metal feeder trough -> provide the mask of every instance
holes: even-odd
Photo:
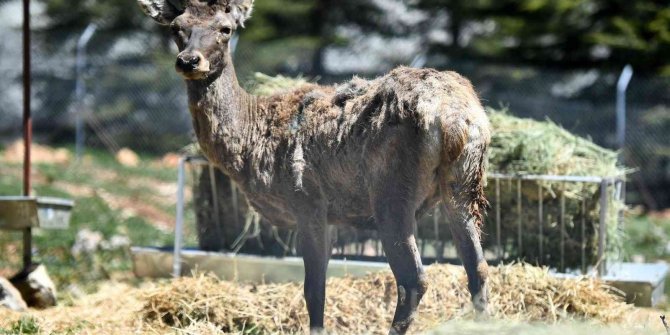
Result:
[[[0,196],[0,230],[21,230],[29,228],[58,229],[68,229],[72,210],[74,203],[72,200],[58,198],[44,197],[4,196]]]
[[[67,199],[48,197],[38,197],[37,200],[39,227],[43,229],[67,229],[69,226],[72,209],[74,205],[74,201]]]
[[[38,225],[37,204],[36,198],[32,197],[14,196],[8,197],[0,197],[0,229],[7,230],[20,230],[39,226]]]
[[[180,251],[179,258],[179,275],[187,275],[195,271],[214,273],[218,277],[225,280],[258,283],[269,283],[298,282],[304,280],[304,270],[302,258],[294,257],[285,257],[281,258],[218,252],[210,252],[188,249]],[[173,267],[175,256],[170,248],[162,248],[132,247],[131,252],[133,263],[133,269],[136,276],[142,278],[166,278],[174,276]],[[347,276],[360,277],[366,274],[390,269],[386,263],[331,259],[329,263],[326,277],[342,277]]]
[[[665,284],[665,280],[669,272],[669,266],[664,263],[613,263],[609,268],[607,274],[601,278],[614,287],[623,291],[626,295],[626,302],[633,303],[637,306],[646,307],[654,307],[663,299]]]

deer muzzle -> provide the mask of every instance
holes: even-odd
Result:
[[[179,73],[187,79],[191,80],[202,79],[207,76],[210,70],[210,63],[200,51],[185,51],[178,54],[175,66],[178,73]]]

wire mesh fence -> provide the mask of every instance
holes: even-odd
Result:
[[[179,149],[190,141],[190,117],[187,109],[184,85],[171,68],[172,60],[169,49],[163,40],[147,32],[128,35],[122,35],[106,32],[96,32],[86,47],[86,65],[78,72],[76,65],[76,44],[79,34],[71,31],[51,32],[47,33],[36,33],[34,40],[34,66],[32,74],[34,127],[36,136],[44,142],[75,144],[75,123],[80,117],[84,125],[84,146],[102,148],[115,152],[124,146],[139,151],[159,154]],[[19,135],[20,127],[16,127],[20,110],[6,105],[13,110],[5,111],[5,122],[0,128],[0,133],[4,139]],[[20,73],[13,75],[17,85]]]

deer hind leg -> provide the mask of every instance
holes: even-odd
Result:
[[[441,187],[443,194],[443,210],[447,217],[455,246],[465,269],[468,280],[468,286],[475,310],[479,312],[486,312],[488,300],[487,284],[488,268],[481,245],[480,232],[481,217],[471,209],[484,205],[480,201],[473,199],[473,195],[468,193],[472,188],[460,182],[450,183],[445,182]]]
[[[386,256],[395,278],[398,293],[397,303],[390,334],[404,334],[414,318],[415,313],[421,299],[427,289],[427,283],[424,276],[420,255],[417,248],[413,230],[415,224],[414,211],[408,210],[406,205],[399,201],[390,200],[387,198],[375,207],[375,217],[378,225],[379,233]]]

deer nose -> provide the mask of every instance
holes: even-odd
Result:
[[[200,62],[201,58],[199,54],[183,54],[185,55],[180,55],[177,57],[176,66],[180,69],[184,71],[191,71],[195,70],[198,66]]]

